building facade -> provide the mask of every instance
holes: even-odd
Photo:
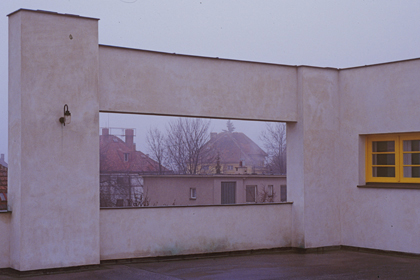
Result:
[[[9,15],[9,123],[8,212],[0,215],[0,267],[11,267],[20,271],[97,264],[104,260],[286,247],[315,248],[344,245],[353,247],[420,254],[420,228],[418,160],[419,118],[420,59],[416,59],[345,69],[290,66],[185,56],[98,45],[98,19],[40,11],[20,10]],[[100,209],[100,163],[98,133],[100,111],[234,119],[280,121],[287,122],[287,203],[278,203],[173,207],[155,207],[128,209]],[[60,123],[64,104],[68,104],[72,119],[71,124],[64,126]],[[227,183],[224,188],[228,198],[233,188]]]

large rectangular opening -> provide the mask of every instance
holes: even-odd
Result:
[[[286,123],[215,119],[159,116],[109,113],[100,113],[100,207],[135,207],[209,205],[253,203],[271,203],[284,201],[281,186],[286,185]],[[253,186],[252,195],[249,186]]]

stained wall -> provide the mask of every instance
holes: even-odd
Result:
[[[99,115],[98,82],[98,21],[94,19],[37,11],[21,10],[9,15],[9,171],[9,206],[11,211],[10,258],[11,267],[18,270],[28,270],[99,263],[99,143],[98,139]],[[67,104],[72,115],[71,124],[64,126],[58,120],[64,114],[64,104]]]
[[[291,247],[291,218],[292,204],[268,204],[265,205],[200,206],[180,207],[166,207],[156,208],[101,210],[100,216],[101,234],[101,260],[115,259],[193,254],[284,247]]]
[[[296,97],[297,79],[295,67],[198,57],[178,55],[105,46],[100,45],[99,50],[99,77],[100,111],[190,116],[260,120],[296,121]]]
[[[390,189],[359,188],[356,186],[365,184],[365,134],[419,132],[420,128],[420,91],[420,59],[406,61],[349,69],[340,71],[340,120],[341,124],[339,142],[340,150],[338,163],[340,172],[339,176],[341,188],[341,225],[342,245],[415,253],[420,254],[420,241],[418,237],[420,230],[420,209],[418,205],[420,198],[420,189],[404,189],[397,187]]]

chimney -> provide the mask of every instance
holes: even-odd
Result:
[[[210,135],[210,140],[214,140],[216,138],[217,134],[216,132],[211,132]]]
[[[125,129],[125,141],[128,147],[133,148],[134,148],[133,142],[134,134],[134,130],[132,129]]]
[[[0,160],[4,162],[4,154],[1,154],[1,159]]]
[[[109,128],[102,128],[102,135],[105,136],[109,135]]]

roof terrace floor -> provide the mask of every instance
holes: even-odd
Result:
[[[73,270],[52,272],[45,271],[37,275],[14,275],[10,272],[5,274],[5,270],[0,270],[0,279],[14,279],[19,276],[25,279],[44,279],[48,280],[77,279],[155,279],[159,280],[182,279],[297,279],[420,279],[420,258],[416,257],[360,252],[345,250],[335,250],[319,253],[297,253],[293,251],[277,252],[269,252],[245,255],[212,257],[182,260],[157,260],[144,262],[106,263],[81,271]]]

